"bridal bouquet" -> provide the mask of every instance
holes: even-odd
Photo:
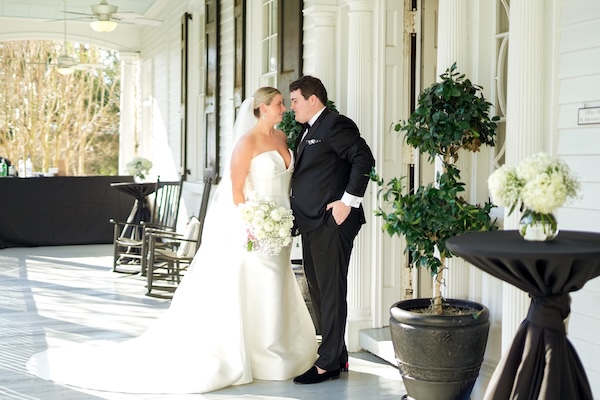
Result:
[[[153,164],[151,161],[142,157],[136,157],[127,163],[126,167],[129,174],[133,176],[141,179],[145,179],[145,175],[148,174],[149,170],[152,168]]]
[[[569,199],[576,197],[579,187],[579,183],[567,165],[560,160],[551,157],[544,153],[538,153],[522,161],[517,167],[506,164],[492,173],[488,179],[488,184],[494,203],[510,208],[509,215],[513,212],[520,202],[520,210],[542,214],[550,214],[556,209],[560,207]]]
[[[242,220],[246,227],[247,233],[246,249],[250,252],[259,250],[268,255],[278,255],[284,246],[288,246],[291,242],[291,230],[294,218],[291,210],[278,206],[274,201],[265,199],[259,199],[254,195],[250,195],[251,199],[238,206],[241,214]]]

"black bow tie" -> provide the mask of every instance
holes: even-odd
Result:
[[[308,123],[303,123],[299,125],[303,126],[302,127],[303,131],[310,128],[310,124]]]

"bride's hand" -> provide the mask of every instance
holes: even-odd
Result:
[[[327,204],[326,211],[332,209],[332,215],[337,225],[342,225],[350,213],[351,207],[344,204],[340,199],[331,203]]]

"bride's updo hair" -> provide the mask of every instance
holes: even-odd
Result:
[[[271,87],[262,87],[257,89],[253,96],[254,98],[253,113],[258,119],[260,116],[260,109],[259,107],[262,102],[266,105],[270,105],[271,102],[276,95],[280,95],[281,93],[277,88]]]

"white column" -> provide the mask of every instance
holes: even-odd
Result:
[[[545,86],[548,82],[546,68],[546,47],[544,33],[544,12],[545,0],[512,0],[510,6],[510,18],[507,83],[506,138],[506,163],[515,165],[520,161],[533,153],[544,150],[544,140],[547,124]],[[505,282],[503,288],[502,344],[503,352],[509,348],[517,329],[527,314],[530,301],[526,293]],[[504,229],[516,229],[518,224],[518,211],[509,217],[505,216]]]
[[[468,56],[467,51],[468,46],[467,31],[467,19],[468,15],[467,0],[440,0],[438,11],[438,39],[437,62],[437,73],[438,77],[456,62],[458,72],[469,75],[467,69]],[[460,258],[455,257],[446,260],[445,282],[446,284],[443,288],[443,295],[448,298],[457,298],[464,299],[469,298],[469,291],[470,273],[473,267]],[[457,168],[461,171],[461,179],[466,185],[465,197],[469,198],[468,191],[470,190],[469,179],[471,164],[471,156],[466,152],[461,150],[459,159],[456,163]],[[441,170],[441,163],[437,159],[436,170]]]
[[[467,0],[439,0],[438,11],[438,39],[437,62],[437,72],[438,76],[441,74],[455,62],[459,71],[466,74],[468,57],[467,52],[467,23],[468,13]]]
[[[303,14],[307,17],[312,18],[313,23],[310,29],[315,38],[314,43],[313,52],[306,51],[310,58],[310,54],[314,55],[314,61],[311,63],[312,67],[308,73],[320,79],[326,87],[330,98],[336,91],[336,66],[335,31],[338,8],[336,6],[322,5],[316,5],[305,9]],[[337,104],[336,99],[331,99]]]
[[[372,135],[373,114],[372,105],[374,80],[373,75],[373,59],[372,2],[364,0],[352,0],[347,3],[349,7],[347,41],[350,45],[348,49],[347,69],[348,73],[347,90],[347,115],[356,122],[363,136],[368,143],[372,142],[370,135]],[[369,240],[368,229],[364,227],[355,240],[353,254],[350,264],[348,280],[348,320],[347,343],[349,351],[358,351],[359,331],[370,327],[371,323],[371,251],[371,244]],[[365,195],[363,203],[367,220],[367,227],[373,224],[373,214],[368,211],[375,208],[371,201],[370,196]]]
[[[130,160],[138,154],[139,141],[137,133],[137,119],[138,113],[136,97],[139,57],[137,53],[125,53],[121,52],[121,84],[120,107],[120,125],[119,132],[120,136],[119,157],[119,174],[127,174],[126,165]]]
[[[456,62],[458,72],[465,74],[469,78],[468,63],[468,50],[467,25],[468,13],[467,0],[440,0],[438,8],[438,20],[437,74],[438,78],[442,74]],[[461,151],[461,156],[455,165],[460,169],[463,182],[468,183],[464,180],[468,177],[468,171],[470,164],[468,157],[465,157],[465,152]]]

